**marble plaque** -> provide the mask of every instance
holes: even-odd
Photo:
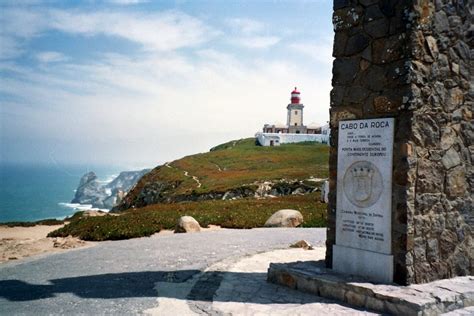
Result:
[[[345,121],[339,122],[337,189],[336,232],[336,245],[391,255],[391,222],[392,188],[392,163],[394,128],[394,118],[389,118]]]

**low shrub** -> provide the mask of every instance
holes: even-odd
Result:
[[[244,229],[262,227],[268,218],[276,211],[289,208],[299,210],[304,216],[304,227],[324,227],[326,223],[326,205],[319,202],[319,194],[312,193],[307,195],[295,195],[264,199],[245,199],[224,201],[218,200],[151,205],[138,209],[129,210],[118,216],[109,215],[98,217],[85,217],[77,216],[72,219],[70,223],[61,228],[50,233],[48,237],[64,237],[70,235],[76,236],[84,240],[98,241],[124,239],[149,236],[163,229],[174,229],[178,218],[185,215],[193,216],[204,228],[210,225],[219,225],[224,228],[235,228]]]
[[[41,220],[32,222],[10,222],[0,223],[0,225],[11,227],[32,227],[38,225],[46,225],[51,226],[64,224],[64,220],[50,219],[43,219],[45,220]]]

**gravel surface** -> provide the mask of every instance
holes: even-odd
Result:
[[[325,246],[325,228],[303,228],[291,229],[279,228],[246,230],[220,230],[191,234],[155,235],[149,238],[103,242],[92,248],[80,249],[64,253],[48,255],[0,265],[0,314],[136,314],[156,307],[158,294],[155,285],[164,282],[176,285],[188,281],[212,265],[224,260],[232,260],[270,250],[287,248],[290,244],[302,239],[306,239],[315,246]],[[207,289],[193,292],[184,297],[175,297],[183,301],[211,301],[220,284],[221,278],[214,278],[206,284],[205,278],[200,281],[199,287]]]

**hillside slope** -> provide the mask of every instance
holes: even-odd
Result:
[[[285,195],[299,190],[303,193],[312,192],[318,185],[317,178],[328,178],[328,160],[329,146],[322,144],[309,143],[287,144],[277,147],[266,147],[256,146],[254,138],[249,138],[223,144],[213,148],[210,152],[188,156],[157,167],[143,177],[114,210],[118,211],[145,206],[158,203],[170,203],[184,201],[195,201],[219,199],[231,199],[235,197],[248,197],[253,196],[262,189],[275,195]]]

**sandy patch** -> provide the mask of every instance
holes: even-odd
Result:
[[[63,251],[75,248],[94,245],[93,243],[83,241],[71,236],[63,238],[46,238],[47,234],[52,231],[62,227],[64,225],[45,226],[44,224],[31,227],[12,227],[0,226],[0,263],[6,262],[12,260],[16,260],[38,254]]]

